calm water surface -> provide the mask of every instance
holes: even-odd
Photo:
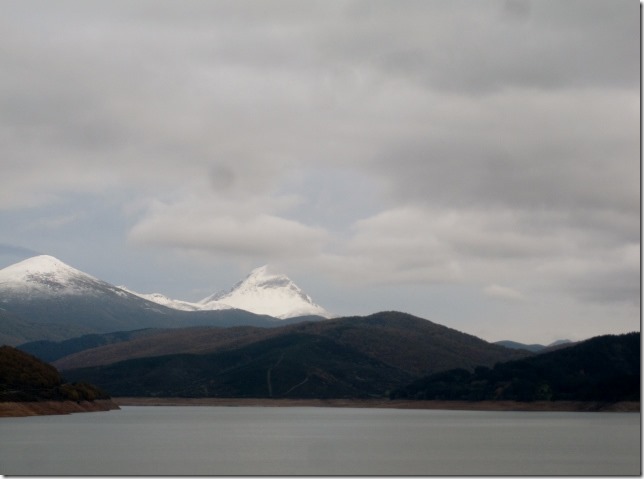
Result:
[[[389,475],[640,475],[640,415],[634,413],[495,412],[329,408],[298,407],[290,408],[254,407],[123,407],[121,411],[21,418],[0,418],[0,473],[8,475]]]

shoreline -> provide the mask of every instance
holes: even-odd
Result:
[[[0,418],[5,417],[23,417],[47,415],[63,415],[77,413],[107,411],[120,409],[119,405],[112,400],[107,399],[91,401],[84,401],[77,402],[73,401],[44,401],[22,402],[0,402]]]
[[[181,398],[117,397],[110,400],[80,401],[0,402],[0,417],[24,417],[44,415],[62,415],[78,413],[117,410],[122,406],[151,406],[214,407],[307,407],[352,408],[407,409],[476,411],[571,412],[620,412],[639,413],[641,409],[640,402],[626,401],[610,403],[591,401],[542,401],[528,402],[506,401],[458,401],[412,400],[362,399],[282,399],[260,398]]]
[[[640,402],[623,401],[614,403],[610,403],[590,401],[543,401],[527,402],[505,401],[458,401],[412,400],[363,399],[280,399],[258,398],[159,398],[137,397],[116,397],[111,400],[119,406],[182,406],[195,407],[199,406],[222,407],[330,407],[355,408],[410,409],[445,410],[478,411],[550,411],[573,412],[640,412]]]

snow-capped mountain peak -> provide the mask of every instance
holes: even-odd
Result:
[[[292,317],[308,315],[316,315],[328,318],[333,317],[330,313],[320,306],[314,303],[309,295],[305,294],[291,279],[284,275],[273,273],[267,264],[255,269],[244,279],[233,286],[230,290],[217,293],[206,298],[198,303],[207,308],[223,303],[232,307],[242,309],[259,314],[265,314],[283,319]]]
[[[229,290],[218,292],[200,301],[199,304],[207,304],[213,301],[218,301],[230,295],[234,292],[238,293],[251,291],[257,288],[269,289],[287,286],[292,282],[287,276],[280,274],[274,274],[269,271],[268,265],[264,265],[253,270],[242,280],[237,283]]]
[[[60,279],[64,279],[81,274],[86,274],[49,255],[40,255],[29,258],[0,270],[0,276],[4,279],[15,279],[13,280],[27,279],[34,275],[53,275]]]
[[[107,284],[87,274],[68,265],[54,257],[47,255],[39,255],[22,261],[0,270],[0,287],[18,292],[33,293],[79,294],[100,284],[103,288]]]
[[[137,297],[145,300],[147,305],[151,302],[176,310],[191,311],[207,311],[229,309],[239,309],[262,315],[267,315],[282,319],[313,315],[329,318],[334,316],[317,304],[290,279],[285,275],[272,272],[267,264],[255,269],[245,278],[233,286],[230,290],[214,294],[197,303],[172,299],[158,293],[148,294],[137,293],[124,287],[118,287],[82,272],[49,255],[43,255],[30,258],[0,270],[0,295],[27,298],[48,298],[73,295],[78,296],[106,297],[105,294],[111,297],[132,298]]]

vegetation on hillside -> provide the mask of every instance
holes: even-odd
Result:
[[[264,328],[248,326],[224,327],[196,327],[172,329],[153,329],[108,333],[100,335],[88,335],[60,342],[42,341],[21,344],[18,348],[53,364],[61,370],[109,364],[129,359],[175,354],[204,354],[237,347],[271,337],[280,332],[281,328]]]
[[[496,362],[522,358],[531,353],[513,350],[489,343],[479,338],[436,323],[401,312],[390,311],[377,313],[363,317],[349,317],[315,323],[305,323],[297,326],[299,332],[318,334],[331,339],[417,376],[458,367],[470,370],[479,365],[493,366]]]
[[[59,359],[85,350],[97,348],[101,346],[128,341],[142,336],[153,335],[160,330],[150,328],[130,331],[123,331],[100,334],[88,334],[73,338],[60,341],[42,340],[33,341],[21,344],[16,348],[33,355],[46,362],[53,362]]]
[[[202,355],[182,354],[134,359],[106,366],[65,371],[72,379],[92,381],[116,396],[191,397],[315,398],[342,398],[381,397],[388,391],[413,379],[412,375],[362,354],[327,338],[297,333],[290,333],[231,350]]]
[[[640,332],[616,336],[612,335],[596,337],[567,348],[519,360],[495,364],[494,368],[478,367],[472,372],[458,368],[427,376],[393,392],[390,397],[397,399],[402,398],[432,400],[510,400],[524,401],[545,400],[611,401],[640,401]]]
[[[60,343],[38,342],[27,346],[46,356],[59,358],[55,363],[70,380],[93,383],[115,396],[181,397],[312,398],[355,398],[378,397],[450,400],[577,400],[602,401],[639,400],[639,333],[596,338],[562,349],[537,355],[488,343],[478,338],[420,318],[397,312],[383,312],[364,317],[351,317],[265,328],[246,326],[227,328],[204,327],[91,335]],[[64,393],[68,389],[57,386]]]
[[[0,402],[13,402],[48,400],[57,400],[92,401],[96,399],[105,399],[109,397],[105,392],[85,382],[71,383],[64,382],[57,370],[53,367],[26,353],[6,345],[0,347]]]
[[[479,365],[493,366],[496,362],[520,358],[530,354],[525,351],[516,351],[488,343],[478,338],[414,316],[393,312],[386,312],[363,317],[352,317],[288,325],[277,328],[260,328],[245,326],[230,328],[195,328],[151,331],[144,334],[130,335],[128,339],[115,343],[112,337],[100,341],[111,344],[93,347],[91,341],[67,341],[63,343],[32,343],[19,346],[32,354],[44,358],[49,358],[52,351],[69,354],[56,360],[53,365],[63,370],[110,364],[129,359],[176,354],[206,354],[232,350],[275,337],[292,333],[324,337],[343,346],[416,376],[459,367],[471,369]],[[79,352],[80,347],[87,348]]]
[[[40,323],[31,321],[20,315],[4,310],[0,309],[0,344],[4,344],[14,346],[30,341],[38,340],[42,338],[49,338],[53,341],[59,341],[66,338],[78,336],[86,333],[89,330],[80,326],[72,325],[63,322],[47,323]]]

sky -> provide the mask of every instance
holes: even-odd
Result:
[[[357,0],[67,1],[3,0],[0,21],[0,268],[35,254],[49,254],[98,278],[141,292],[194,301],[231,286],[263,263],[291,278],[321,305],[337,315],[368,314],[384,310],[401,310],[491,341],[507,339],[542,345],[561,338],[575,339],[640,330],[640,4],[634,0]]]

